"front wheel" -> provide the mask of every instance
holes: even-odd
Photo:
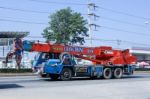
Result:
[[[64,68],[61,73],[60,78],[62,80],[67,81],[65,80],[70,80],[72,77],[72,73],[71,69],[67,68]]]

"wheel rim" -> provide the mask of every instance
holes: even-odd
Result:
[[[67,70],[66,72],[63,73],[65,74],[63,74],[65,78],[70,78],[70,74]]]
[[[72,76],[72,71],[70,69],[66,68],[64,68],[61,74],[60,79],[63,80],[70,80]]]
[[[121,73],[120,69],[119,71],[118,69],[116,72],[117,75],[120,75]]]
[[[112,77],[112,73],[110,68],[106,68],[104,71],[104,78],[106,79],[110,79]]]
[[[110,74],[110,70],[107,70],[105,74],[107,76],[111,75]]]
[[[121,78],[122,74],[122,69],[120,68],[116,68],[114,74],[115,78]]]

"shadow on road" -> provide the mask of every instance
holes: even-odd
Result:
[[[36,76],[34,76],[34,78],[33,76],[31,80],[30,77],[25,79],[19,78],[21,79],[17,78],[17,80],[14,80],[7,78],[7,80],[5,81],[6,78],[3,78],[4,80],[1,81],[0,79],[0,89],[13,88],[18,88],[23,87],[15,84],[18,83],[33,83],[40,82],[40,83],[45,81],[46,82],[62,82],[60,79],[56,80],[52,80],[49,78],[40,78]],[[126,75],[124,76],[120,79],[114,79],[116,78],[110,79],[97,78],[93,79],[88,77],[74,77],[70,80],[66,82],[77,81],[77,82],[80,81],[84,81],[82,82],[87,81],[92,81],[90,82],[95,81],[99,81],[103,82],[107,81],[106,82],[111,80],[112,81],[121,81],[136,80],[150,80],[150,74],[137,74],[133,75]],[[10,83],[10,80],[12,84],[8,84]]]
[[[80,81],[84,80],[82,81],[89,80],[115,80],[115,78],[109,79],[105,79],[101,77],[102,78],[96,78],[92,79],[94,78],[84,77],[75,77],[70,80],[68,81]],[[123,80],[128,79],[133,79],[146,78],[150,78],[150,75],[126,75],[125,77],[124,75],[121,79],[117,79],[120,80],[125,79]],[[57,81],[63,81],[59,79],[57,80],[52,80],[49,78],[44,78],[46,79],[41,79],[41,80],[54,82]]]
[[[24,87],[17,84],[0,84],[0,89],[4,89],[15,88],[21,88]]]

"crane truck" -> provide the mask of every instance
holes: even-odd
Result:
[[[134,65],[136,61],[136,57],[135,57],[130,53],[128,49],[124,50],[120,50],[114,49],[113,48],[109,46],[89,47],[74,46],[59,44],[43,43],[39,42],[25,41],[27,40],[23,41],[23,48],[25,51],[34,52],[38,52],[38,56],[37,54],[34,60],[33,65],[33,66],[35,70],[40,70],[41,75],[49,75],[51,79],[57,80],[58,79],[65,80],[69,80],[73,77],[83,77],[85,76],[93,78],[98,78],[102,77],[106,79],[116,78],[118,79],[122,77],[124,74],[129,75],[133,74],[134,70]],[[91,62],[93,63],[91,64],[80,64],[78,63],[82,60],[87,60]]]

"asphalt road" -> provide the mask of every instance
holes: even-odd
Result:
[[[34,76],[26,76],[6,77],[0,77],[0,99],[150,99],[150,74],[146,73],[141,74],[139,73],[132,76],[126,76],[121,79],[108,79],[110,80],[102,79],[98,79],[92,80],[88,78],[74,78],[73,80],[69,81],[53,81],[49,79],[44,79]]]

